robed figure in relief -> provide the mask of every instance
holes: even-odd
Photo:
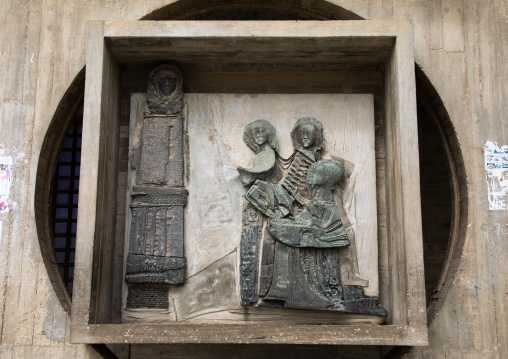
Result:
[[[307,117],[298,120],[291,133],[294,151],[290,158],[284,159],[278,153],[278,140],[273,126],[265,120],[254,121],[245,128],[244,141],[256,153],[252,168],[238,168],[243,185],[248,188],[244,213],[240,263],[242,305],[251,305],[303,309],[340,311],[386,315],[386,311],[378,305],[377,298],[364,296],[361,286],[345,286],[341,283],[339,249],[351,245],[333,197],[334,189],[344,175],[344,163],[337,160],[321,159],[321,152],[324,148],[323,127],[315,118]],[[260,247],[262,250],[260,267],[259,258]],[[284,168],[287,172],[282,180]],[[262,272],[258,276],[258,266]],[[263,234],[264,221],[266,230]]]

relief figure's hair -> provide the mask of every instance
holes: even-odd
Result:
[[[322,175],[324,176],[324,183],[328,185],[331,189],[340,181],[343,176],[345,171],[345,167],[343,162],[337,160],[331,159],[324,159],[319,161],[312,164],[309,168],[307,174],[307,179],[314,175],[317,171],[321,170],[323,171]]]
[[[259,146],[257,144],[255,140],[252,132],[254,128],[260,127],[264,127],[266,131],[268,136],[267,141],[268,145],[275,151],[277,151],[279,146],[278,137],[277,139],[276,131],[272,124],[265,120],[260,119],[255,121],[254,121],[249,124],[244,128],[243,139],[249,148],[256,153],[260,152]]]
[[[183,92],[182,88],[183,78],[181,71],[175,65],[168,64],[164,65],[161,65],[153,69],[150,73],[148,78],[147,95],[147,100],[151,113],[168,114],[174,114],[179,112],[182,110],[183,104],[182,98],[183,96]],[[176,85],[174,90],[171,94],[167,95],[161,92],[158,86],[159,81],[164,77],[170,75],[176,80]]]
[[[295,125],[291,133],[291,136],[294,148],[298,150],[302,150],[303,148],[301,142],[299,130],[304,125],[312,125],[315,129],[314,135],[315,139],[313,146],[313,151],[316,152],[320,151],[324,149],[324,143],[323,128],[322,124],[312,117],[306,117],[304,118],[300,118]]]

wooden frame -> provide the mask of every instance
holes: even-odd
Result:
[[[71,342],[78,343],[256,343],[378,345],[427,345],[427,334],[420,204],[418,148],[412,25],[404,21],[309,21],[301,22],[285,21],[215,22],[211,21],[123,22],[95,21],[88,23],[86,79],[82,156],[74,291],[72,309]],[[112,277],[107,264],[112,254],[116,195],[117,151],[119,104],[119,63],[134,63],[172,61],[185,62],[200,58],[219,67],[229,61],[246,62],[267,61],[304,64],[331,61],[343,67],[380,64],[384,67],[386,179],[389,284],[390,299],[385,298],[391,316],[389,325],[292,325],[273,323],[261,324],[186,324],[178,323],[163,325],[111,324],[109,320],[111,297],[108,292],[112,285]]]

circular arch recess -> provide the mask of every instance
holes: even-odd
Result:
[[[454,129],[443,103],[435,89],[420,67],[415,66],[416,76],[419,142],[425,275],[429,323],[439,308],[452,281],[461,256],[467,220],[467,187],[462,155]],[[232,0],[214,0],[205,2],[198,0],[188,0],[175,2],[144,16],[141,20],[362,20],[363,18],[343,8],[322,0],[313,1],[291,0],[272,1],[268,0],[247,0],[240,2]],[[36,183],[35,213],[39,240],[45,264],[54,288],[65,310],[70,313],[70,299],[61,277],[55,257],[51,228],[51,209],[53,186],[58,156],[66,131],[74,116],[83,102],[85,73],[83,68],[76,77],[60,102],[49,127],[42,147],[38,167]]]
[[[37,232],[44,263],[54,289],[65,311],[70,313],[71,301],[58,266],[53,240],[52,214],[53,210],[53,188],[57,167],[59,155],[67,130],[84,101],[85,67],[77,75],[65,93],[56,110],[44,139],[40,154],[36,177],[34,207]]]

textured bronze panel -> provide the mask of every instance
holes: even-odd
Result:
[[[243,211],[243,228],[241,240],[240,263],[241,304],[286,308],[336,311],[387,316],[387,311],[379,305],[378,297],[365,296],[362,286],[344,286],[341,280],[339,250],[351,245],[332,192],[344,176],[345,170],[344,162],[330,159],[321,160],[321,152],[324,148],[323,125],[311,116],[298,119],[291,133],[294,149],[293,155],[286,159],[277,154],[278,142],[274,127],[263,119],[255,121],[245,127],[243,140],[256,154],[252,168],[238,168],[244,187],[250,187],[245,197],[247,202]],[[266,181],[265,174],[278,166],[288,171],[281,185]],[[265,216],[268,234],[262,237],[262,229]],[[259,259],[259,245],[263,242],[263,255],[260,264]],[[264,297],[258,304],[258,297]]]
[[[140,206],[132,208],[132,215],[130,235],[130,254],[134,254],[160,256],[179,256],[183,257],[183,206]]]
[[[129,288],[127,299],[127,308],[168,308],[169,305],[168,300],[168,294],[169,288],[165,286],[159,286],[148,285],[144,286],[134,286]]]
[[[137,184],[154,184],[178,187],[183,185],[183,116],[146,116],[144,120],[141,143],[141,153],[139,173]]]
[[[188,191],[182,188],[184,171],[183,154],[183,117],[180,112],[183,106],[182,75],[175,65],[161,65],[152,70],[148,80],[147,99],[149,111],[144,113],[143,120],[138,119],[138,124],[142,125],[138,149],[132,151],[131,167],[137,169],[136,184],[131,189],[131,223],[129,236],[129,254],[127,259],[126,282],[134,284],[129,287],[128,300],[128,307],[166,308],[168,288],[147,287],[143,284],[183,284],[185,277],[185,260],[183,256],[183,208],[187,203]],[[150,297],[155,296],[152,303]],[[162,295],[165,299],[158,298]]]
[[[262,228],[262,214],[254,208],[250,203],[246,203],[243,212],[243,226],[240,250],[240,274],[241,296],[241,305],[247,305],[253,303],[257,303],[258,297],[258,278],[259,242],[261,238]]]
[[[185,206],[186,199],[181,196],[176,196],[160,194],[152,194],[148,195],[141,195],[133,196],[133,203],[131,203],[131,207],[135,207],[143,205],[151,205],[156,206],[158,205]]]

